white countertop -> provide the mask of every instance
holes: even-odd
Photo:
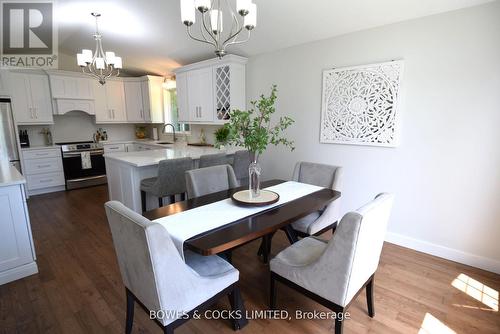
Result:
[[[21,151],[30,151],[35,150],[52,149],[60,149],[60,146],[58,145],[51,145],[49,146],[45,145],[41,145],[39,146],[35,146],[25,147],[21,148]]]
[[[13,166],[10,163],[6,162],[0,162],[0,187],[2,187],[25,183],[26,181],[22,174]]]
[[[107,159],[110,159],[120,161],[136,167],[142,167],[156,165],[162,160],[169,159],[173,159],[186,157],[190,157],[193,159],[199,159],[200,155],[220,153],[223,152],[227,154],[233,154],[241,148],[231,148],[222,150],[212,147],[189,146],[184,144],[176,144],[166,148],[153,150],[130,152],[119,152],[107,153],[103,156]]]

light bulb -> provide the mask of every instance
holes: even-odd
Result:
[[[211,23],[212,31],[215,33],[224,31],[223,30],[223,22],[222,11],[218,10],[214,10],[212,9],[210,13],[211,15]]]
[[[97,57],[96,60],[96,68],[99,69],[104,69],[105,67],[104,60],[105,59],[101,57]]]
[[[251,0],[237,0],[237,10],[240,15],[244,16],[248,14],[250,8]]]
[[[183,23],[187,26],[191,26],[195,21],[195,13],[196,15],[194,0],[180,0],[181,12],[181,19]]]
[[[245,16],[244,21],[244,25],[247,30],[251,30],[255,28],[256,26],[257,13],[257,9],[256,4],[252,3],[250,5],[248,14]]]

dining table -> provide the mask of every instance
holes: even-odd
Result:
[[[312,213],[323,209],[330,203],[341,196],[340,192],[327,188],[319,188],[312,192],[305,195],[275,206],[265,207],[260,211],[191,237],[184,242],[184,248],[188,249],[204,256],[208,256],[222,253],[230,256],[232,250],[254,240],[262,238],[264,250],[263,255],[263,261],[267,263],[270,250],[271,237],[280,229],[285,231],[289,239],[296,239],[291,223]],[[205,206],[228,199],[236,192],[248,187],[237,187],[226,190],[174,203],[143,213],[146,218],[153,221],[187,211]],[[261,188],[276,186],[287,181],[276,179],[261,182]],[[210,215],[209,208],[206,215]]]

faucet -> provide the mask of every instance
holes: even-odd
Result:
[[[166,133],[165,130],[165,129],[167,126],[171,126],[172,127],[173,135],[173,139],[174,143],[176,142],[176,138],[175,127],[174,125],[170,123],[165,123],[167,124],[164,124],[162,131],[162,133]]]

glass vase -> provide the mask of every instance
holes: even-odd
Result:
[[[260,184],[261,168],[257,160],[255,160],[249,164],[249,188],[250,198],[256,198],[260,196]]]

